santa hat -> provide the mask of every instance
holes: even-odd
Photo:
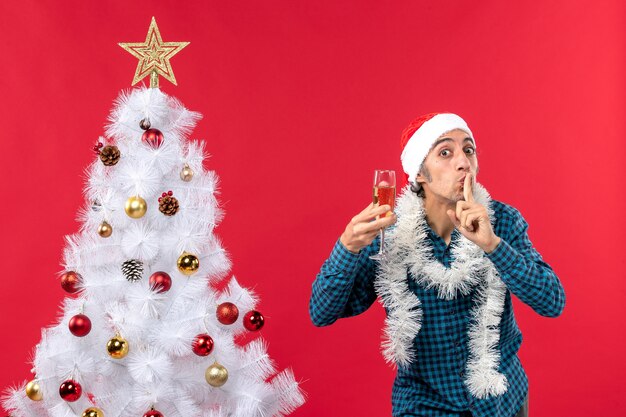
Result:
[[[401,139],[402,152],[401,157],[402,166],[408,181],[414,182],[422,164],[436,140],[442,135],[456,129],[460,129],[464,131],[474,140],[473,136],[466,122],[458,115],[451,113],[430,113],[413,120],[409,126],[403,131]]]

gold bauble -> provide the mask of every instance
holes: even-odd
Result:
[[[189,276],[193,274],[198,270],[199,266],[199,260],[195,255],[184,252],[178,259],[177,262],[177,266],[180,272],[185,275]]]
[[[104,417],[104,414],[102,410],[96,407],[91,407],[87,409],[82,413],[82,417]]]
[[[228,373],[227,368],[216,362],[208,368],[205,372],[205,378],[208,384],[214,387],[221,387],[227,382],[228,378]]]
[[[128,354],[129,350],[129,344],[127,340],[118,335],[109,340],[107,344],[107,349],[108,353],[112,358],[119,359],[124,358]]]
[[[181,170],[180,177],[183,181],[188,182],[192,180],[194,174],[193,170],[188,166],[190,165],[185,164],[184,168]]]
[[[112,227],[108,222],[104,221],[99,225],[98,229],[98,233],[101,237],[106,238],[110,237],[112,233]]]
[[[126,214],[130,217],[135,219],[140,218],[144,216],[147,210],[147,204],[145,200],[138,196],[131,197],[126,201],[125,208]]]
[[[43,399],[42,391],[40,386],[36,380],[31,380],[26,386],[26,394],[31,400],[35,401],[39,401]]]

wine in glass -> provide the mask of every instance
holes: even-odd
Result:
[[[396,186],[395,171],[391,170],[375,170],[373,189],[373,202],[375,206],[390,205],[391,209],[377,218],[391,216],[395,207],[396,191]],[[384,229],[380,229],[380,243],[379,252],[375,255],[373,255],[369,258],[376,260],[380,260],[385,256],[384,243]]]

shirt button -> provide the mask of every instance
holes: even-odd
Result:
[[[459,374],[460,377],[463,378],[465,374],[464,371],[460,371]]]

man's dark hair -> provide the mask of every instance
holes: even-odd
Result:
[[[415,180],[414,181],[410,181],[410,190],[415,193],[418,197],[425,198],[425,193],[423,188],[421,184]],[[432,181],[432,178],[430,173],[426,167],[422,164],[419,171],[420,174],[425,177],[428,182]]]
[[[415,193],[418,197],[424,198],[425,196],[424,190],[420,183],[415,182],[411,182],[410,185],[410,190]]]

